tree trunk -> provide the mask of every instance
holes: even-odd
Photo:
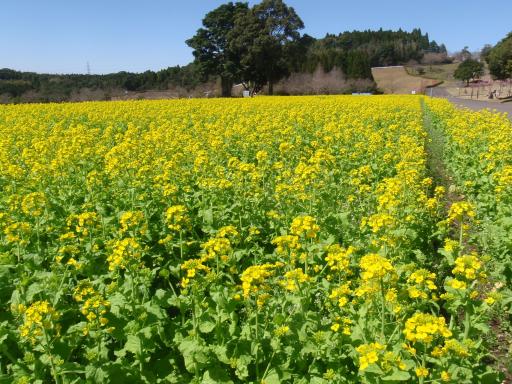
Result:
[[[232,93],[232,89],[233,83],[231,79],[229,78],[227,78],[221,77],[221,96],[224,97],[231,97]]]
[[[273,95],[273,84],[272,80],[269,80],[268,83],[268,93],[269,95]]]

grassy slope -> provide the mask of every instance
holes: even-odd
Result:
[[[424,65],[420,65],[410,66],[406,67],[407,73],[413,76],[418,76],[424,78],[437,80],[446,82],[450,82],[455,80],[453,76],[454,71],[458,67],[459,63],[452,63],[450,64]],[[419,73],[420,69],[423,69],[424,73],[420,75]]]
[[[439,82],[437,80],[422,78],[424,77],[413,76],[408,73],[404,67],[400,66],[394,67],[378,67],[372,68],[372,74],[377,84],[378,88],[388,94],[410,94],[413,90],[417,93],[422,93],[427,86],[431,86]]]

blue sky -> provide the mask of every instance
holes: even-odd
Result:
[[[6,67],[20,70],[53,73],[86,73],[88,61],[92,73],[108,73],[122,70],[139,72],[147,69],[158,70],[169,66],[186,64],[192,60],[191,50],[184,43],[201,25],[201,20],[206,12],[227,1],[207,0],[142,0],[4,0],[0,6],[0,68]],[[369,0],[286,0],[287,4],[294,7],[306,25],[304,32],[316,37],[322,37],[327,33],[336,33],[348,30],[376,29],[380,28],[409,30],[418,26],[434,40],[445,43],[450,51],[459,50],[466,45],[472,50],[480,49],[486,43],[494,44],[512,30],[512,0],[489,0],[485,1],[467,0],[430,0],[426,1],[410,0]]]

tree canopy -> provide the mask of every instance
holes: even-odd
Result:
[[[234,3],[230,2],[222,5],[207,14],[203,20],[203,27],[199,29],[193,37],[185,42],[192,48],[196,63],[204,76],[217,75],[221,80],[223,96],[229,96],[233,81],[241,81],[245,86],[253,91],[260,90],[265,84],[269,84],[269,93],[272,93],[272,85],[284,76],[289,74],[291,57],[297,53],[297,43],[301,37],[298,31],[303,28],[304,24],[293,8],[288,6],[281,0],[264,0],[250,9],[246,3]]]
[[[468,84],[470,80],[478,78],[482,76],[484,72],[484,64],[480,62],[473,59],[467,59],[460,64],[457,68],[454,73],[454,78],[464,81]]]
[[[502,40],[495,46],[486,53],[485,59],[488,63],[490,72],[493,77],[497,79],[504,79],[512,77],[512,31]]]
[[[221,78],[222,96],[230,96],[233,83],[239,76],[241,71],[240,64],[241,58],[238,51],[231,48],[230,44],[230,40],[236,19],[244,18],[249,11],[247,3],[236,2],[238,3],[229,2],[220,6],[206,15],[202,21],[203,27],[198,30],[195,36],[185,42],[194,49],[193,53],[200,72],[203,77],[203,80],[212,75],[216,75]]]
[[[203,22],[203,27],[186,43],[194,48],[195,62],[210,75],[220,76],[223,85],[227,76],[232,80],[241,82],[247,87],[258,92],[266,84],[271,94],[273,90],[273,84],[293,72],[313,72],[320,66],[327,72],[335,68],[341,69],[348,78],[371,79],[371,67],[404,64],[411,61],[420,61],[426,53],[447,54],[445,46],[429,39],[428,34],[423,34],[421,29],[390,31],[386,30],[345,32],[337,35],[328,34],[322,39],[315,39],[307,35],[301,36],[299,32],[305,26],[293,8],[288,6],[281,0],[264,0],[250,8],[238,4],[228,3],[207,14]],[[228,28],[220,29],[216,28],[220,18]],[[222,44],[218,44],[220,34]]]
[[[269,94],[273,94],[273,84],[289,73],[290,67],[289,63],[300,40],[299,30],[304,28],[304,24],[293,8],[288,6],[281,0],[264,0],[256,5],[245,15],[239,15],[235,23],[235,27],[232,32],[231,47],[240,54],[242,71],[241,79],[245,85],[253,91],[258,91],[267,83],[269,88]]]
[[[446,47],[442,44],[429,40],[428,34],[423,34],[421,29],[414,29],[410,32],[401,30],[395,31],[381,29],[376,31],[367,30],[361,31],[344,32],[337,35],[327,34],[323,39],[313,40],[308,49],[306,60],[299,66],[298,70],[312,72],[319,66],[323,67],[325,71],[329,71],[335,67],[339,68],[350,78],[371,78],[371,67],[397,65],[415,61],[419,62],[423,57],[425,53],[437,53],[446,54]]]

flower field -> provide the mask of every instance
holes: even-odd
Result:
[[[0,106],[0,383],[368,383],[501,383],[510,351],[512,260],[512,126],[505,116],[488,112],[474,113],[455,109],[447,102],[414,96],[317,97],[111,102]],[[432,129],[444,138],[442,162],[454,181],[447,186],[431,175],[429,146]]]

